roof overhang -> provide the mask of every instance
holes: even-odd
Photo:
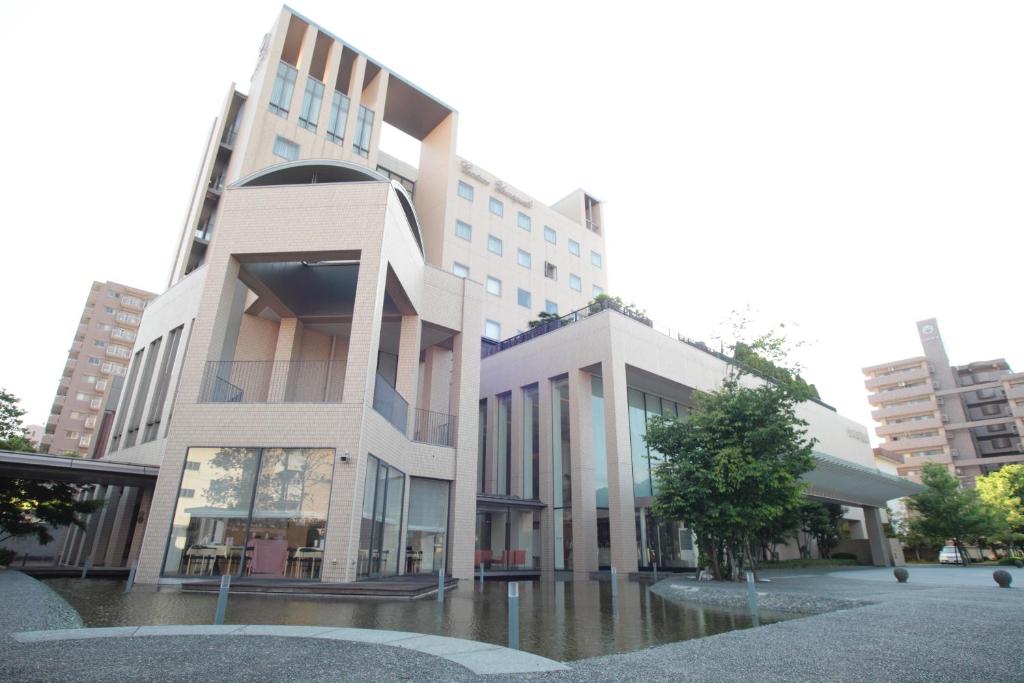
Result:
[[[4,450],[0,452],[0,477],[55,481],[83,484],[142,486],[155,484],[160,469],[154,466],[117,462]]]
[[[878,470],[853,463],[819,452],[814,452],[815,469],[803,475],[802,480],[810,485],[805,494],[812,498],[854,506],[885,507],[888,501],[916,494],[924,490],[924,486]]]

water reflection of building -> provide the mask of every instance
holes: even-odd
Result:
[[[265,41],[247,94],[231,89],[211,134],[166,291],[146,308],[117,410],[147,423],[137,438],[127,438],[122,419],[114,422],[105,459],[161,466],[139,559],[139,581],[181,581],[223,573],[286,580],[350,581],[360,578],[441,570],[466,579],[480,566],[490,573],[585,572],[612,565],[624,573],[651,567],[688,568],[697,564],[690,532],[679,522],[657,523],[652,517],[651,464],[660,458],[642,444],[648,416],[686,416],[693,389],[712,389],[725,374],[726,360],[654,330],[650,321],[616,308],[587,304],[607,287],[601,202],[579,190],[548,207],[456,155],[457,112],[286,7]],[[899,486],[873,473],[865,431],[819,403],[802,407],[827,456],[848,466],[822,468],[811,494],[866,509],[866,534],[878,538],[877,510]],[[418,167],[381,152],[383,129],[395,129],[420,146]],[[531,328],[539,311],[566,316]]]

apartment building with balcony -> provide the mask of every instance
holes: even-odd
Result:
[[[89,455],[95,445],[94,440],[113,379],[125,374],[145,307],[155,294],[112,282],[93,282],[64,365],[52,407],[40,441],[40,453]]]
[[[185,582],[223,573],[265,579],[346,582],[362,578],[441,571],[466,579],[480,566],[512,572],[597,569],[613,559],[620,572],[651,566],[654,546],[676,544],[675,559],[660,566],[691,567],[697,560],[683,525],[657,525],[650,514],[650,471],[641,431],[631,435],[634,393],[659,411],[685,411],[691,389],[710,387],[722,378],[727,361],[673,338],[648,339],[650,323],[600,306],[593,321],[559,331],[608,286],[603,204],[581,189],[548,206],[456,154],[457,111],[286,6],[265,38],[248,92],[231,87],[210,135],[165,293],[151,303],[139,328],[103,460],[160,467],[156,488],[139,493],[139,508],[148,511],[143,539],[128,552],[139,559],[139,582]],[[821,460],[820,496],[851,504],[865,540],[878,538],[873,511],[902,485],[871,470],[866,437],[824,405],[814,404],[816,425],[843,438]],[[589,481],[601,438],[616,473],[604,514]],[[420,143],[417,166],[381,150],[383,127],[391,126]],[[528,325],[541,311],[563,314],[556,327]],[[558,556],[569,532],[580,541],[579,550]],[[618,351],[635,341],[648,357]],[[664,354],[675,359],[669,371],[657,364]],[[600,397],[608,396],[601,423]]]
[[[916,480],[924,463],[932,462],[945,465],[968,485],[973,484],[974,478],[998,469],[1004,464],[1024,462],[1024,445],[1021,440],[1024,428],[1021,419],[1024,409],[1024,375],[1013,373],[1005,359],[979,361],[960,366],[951,366],[935,318],[916,323],[924,355],[863,368],[877,434],[882,440],[880,449],[900,459],[899,473]]]

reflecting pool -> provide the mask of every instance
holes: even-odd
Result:
[[[647,582],[621,582],[614,605],[609,582],[592,580],[562,581],[520,582],[520,647],[524,650],[562,661],[594,657],[751,627],[750,613],[695,605],[679,606],[650,592]],[[447,591],[443,605],[431,597],[414,601],[261,594],[231,594],[225,623],[311,625],[388,629],[458,637],[507,645],[507,583],[486,581],[483,592],[475,585],[463,580],[458,589]],[[123,595],[123,580],[62,578],[45,581],[79,612],[88,627],[135,625],[212,623],[217,594],[189,593],[172,590],[153,591],[142,585],[129,595]],[[761,612],[761,624],[798,617],[799,615]]]

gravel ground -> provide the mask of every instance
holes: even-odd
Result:
[[[61,597],[46,585],[16,570],[0,570],[0,632],[0,642],[8,641],[7,634],[18,631],[69,628],[79,628],[84,625],[77,612]]]
[[[772,582],[757,584],[763,600],[809,605],[821,597],[872,603],[867,605],[704,638],[571,663],[571,672],[491,677],[495,680],[594,681],[827,681],[831,682],[918,681],[937,683],[979,680],[1024,681],[1024,662],[1020,634],[1024,628],[1024,590],[1007,590],[983,583],[986,575],[991,582],[991,569],[911,568],[911,584],[880,580],[884,570],[861,569],[831,574],[816,569],[768,574]],[[384,646],[341,642],[325,643],[293,638],[159,637],[140,649],[137,637],[18,645],[4,636],[3,679],[12,681],[213,680],[228,676],[249,680],[397,680],[458,681],[475,678],[468,670],[439,658]],[[51,595],[21,585],[20,580],[0,576],[0,618],[7,632],[15,620],[8,612],[7,589],[19,591],[18,619],[35,620],[28,610]],[[658,584],[659,592],[677,583],[691,588],[694,582],[672,577]],[[715,590],[745,595],[745,586],[714,586]],[[1013,571],[1017,586],[1024,585],[1024,571]],[[935,572],[986,572],[978,575]],[[17,630],[41,627],[18,625]],[[56,619],[64,612],[54,607]]]

